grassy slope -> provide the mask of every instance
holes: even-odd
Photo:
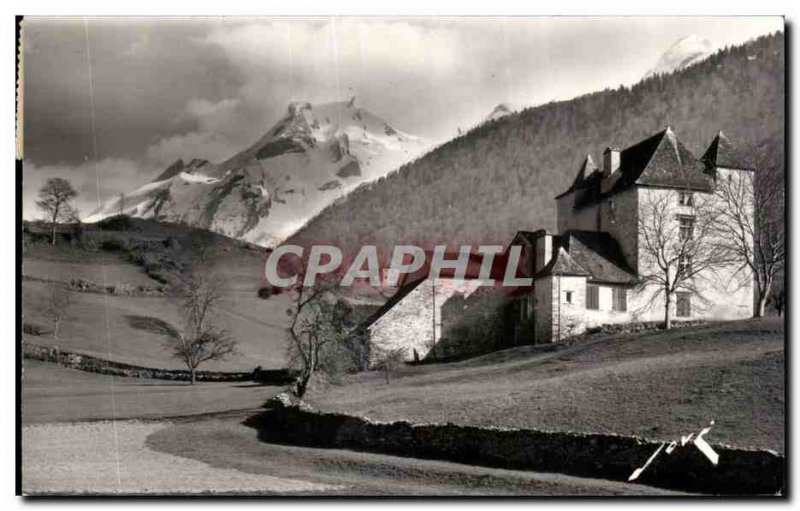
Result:
[[[71,292],[73,305],[58,340],[47,336],[27,336],[29,342],[84,352],[103,358],[152,367],[181,368],[181,362],[170,358],[164,339],[154,334],[131,328],[126,318],[127,314],[157,317],[178,326],[180,320],[178,304],[166,297],[110,295]],[[263,273],[263,254],[221,236],[210,236],[211,253],[216,263],[216,270],[223,275],[226,283],[225,299],[218,318],[239,341],[239,354],[226,361],[209,363],[201,369],[216,370],[250,370],[259,364],[266,368],[277,368],[285,365],[283,327],[288,302],[286,297],[277,296],[265,301],[256,297]],[[24,276],[65,282],[78,277],[97,284],[157,285],[140,267],[129,261],[123,254],[96,249],[81,250],[65,245],[52,246],[35,243],[27,247],[23,262]],[[159,240],[171,236],[181,239],[192,229],[140,220],[134,232],[103,232],[96,235]],[[23,302],[26,321],[44,325],[48,324],[35,310],[46,297],[46,284],[34,281],[23,281]],[[188,243],[182,243],[182,252],[190,250]]]
[[[169,417],[220,412],[230,410],[257,409],[270,397],[279,391],[277,387],[255,385],[247,382],[190,384],[178,382],[115,377],[84,372],[38,361],[25,361],[22,387],[23,423],[57,422],[83,420]]]
[[[544,353],[531,347],[517,348],[458,363],[439,366],[404,367],[390,384],[385,384],[381,373],[367,373],[355,376],[343,386],[313,392],[308,398],[313,405],[324,410],[340,410],[382,420],[406,419],[419,422],[449,422],[465,424],[627,434],[667,440],[699,430],[713,420],[717,422],[708,438],[714,442],[784,451],[784,326],[778,319],[736,322],[647,334],[613,336]]]

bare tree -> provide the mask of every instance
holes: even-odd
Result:
[[[55,245],[56,241],[56,229],[59,222],[68,221],[74,214],[74,210],[69,206],[70,201],[76,197],[77,193],[72,186],[69,181],[62,178],[49,178],[39,191],[39,199],[36,205],[43,210],[51,224],[52,234],[52,244]]]
[[[318,283],[311,287],[299,285],[294,288],[295,297],[293,306],[286,311],[291,319],[287,330],[289,359],[300,371],[295,388],[296,397],[302,397],[307,390],[311,379],[317,372],[332,376],[343,370],[345,354],[345,345],[354,334],[351,311],[335,294],[336,285],[332,283]]]
[[[773,286],[773,288],[768,299],[768,302],[772,303],[772,304],[776,311],[778,318],[782,316],[785,305],[785,291],[782,284],[778,286]]]
[[[644,288],[655,287],[656,291],[652,298],[653,302],[662,296],[664,303],[664,329],[672,327],[672,304],[676,291],[688,291],[701,300],[705,300],[697,284],[698,279],[712,277],[715,272],[730,265],[733,261],[733,255],[726,247],[714,242],[717,219],[713,199],[709,194],[670,190],[654,190],[642,196],[637,224],[641,260],[639,266],[640,286]]]
[[[749,172],[732,173],[729,177],[717,179],[716,194],[719,201],[718,221],[717,226],[719,232],[718,239],[725,249],[732,251],[742,263],[739,271],[749,277],[752,272],[757,298],[757,303],[754,313],[754,317],[764,317],[765,307],[776,276],[783,269],[785,260],[785,237],[783,213],[785,196],[780,162],[763,162],[755,175]]]
[[[395,371],[404,365],[406,349],[401,347],[397,348],[385,349],[380,351],[377,357],[376,368],[383,371],[385,376],[385,381],[388,385],[390,382],[390,373]]]
[[[223,298],[222,290],[224,281],[216,275],[195,270],[181,278],[177,286],[176,293],[181,302],[181,307],[183,314],[183,330],[178,330],[165,323],[161,323],[161,332],[169,338],[173,357],[184,362],[191,373],[191,383],[195,384],[197,367],[208,361],[224,359],[235,353],[237,344],[234,338],[223,328],[217,324],[215,313]]]
[[[61,286],[55,283],[50,283],[47,287],[47,295],[44,302],[37,308],[41,315],[43,315],[52,325],[53,330],[52,335],[54,339],[58,339],[61,325],[69,316],[69,312],[71,303],[69,292]]]

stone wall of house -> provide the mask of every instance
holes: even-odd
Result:
[[[383,350],[390,350],[401,348],[405,349],[405,359],[412,362],[415,358],[415,350],[420,360],[430,357],[439,358],[444,355],[436,352],[435,346],[442,340],[442,306],[457,293],[467,297],[480,287],[480,282],[476,280],[441,279],[435,286],[431,279],[426,279],[369,327],[370,339],[375,357]],[[434,335],[434,316],[435,318],[435,338]]]
[[[636,322],[664,321],[664,298],[651,286],[641,289],[627,287],[627,311],[617,311],[613,309],[613,286],[598,284],[599,292],[599,309],[586,309],[586,291],[587,283],[585,277],[561,277],[555,276],[537,280],[535,294],[541,305],[537,306],[535,323],[536,335],[536,343],[556,342],[565,338],[583,333],[588,329],[605,325]],[[738,304],[725,303],[709,310],[694,309],[691,317],[676,317],[674,298],[671,305],[673,322],[692,321],[700,319],[744,319],[752,315],[752,303],[747,301],[745,295],[747,291],[739,290],[731,295],[743,301]],[[722,304],[727,295],[723,292],[716,291],[720,294],[706,293],[710,296],[716,296]],[[567,291],[572,291],[572,303],[567,303],[566,295]],[[546,305],[549,297],[551,306]]]
[[[548,276],[534,280],[534,316],[533,320],[534,336],[534,344],[550,343],[553,339],[553,279]]]
[[[440,310],[441,326],[441,336],[437,344],[437,357],[444,359],[456,359],[490,352],[515,345],[515,340],[506,323],[510,299],[509,289],[501,286],[481,287],[468,295],[455,293],[443,303]],[[530,343],[522,339],[518,339],[524,343]]]
[[[754,302],[754,289],[752,272],[748,269],[742,269],[743,261],[733,262],[725,267],[702,273],[695,277],[695,287],[700,290],[700,296],[693,294],[691,307],[692,313],[689,318],[676,318],[676,304],[674,296],[671,306],[673,318],[678,320],[685,319],[707,319],[730,320],[752,317]],[[660,320],[664,318],[664,296],[656,286],[650,285],[632,292],[633,299],[628,308],[634,312],[637,320],[647,321]],[[679,205],[676,190],[642,188],[637,191],[640,208],[659,200],[668,200],[670,205],[668,215],[673,218],[679,214],[693,215],[693,208]],[[639,255],[640,263],[639,274],[647,273],[645,256]],[[696,193],[695,199],[715,200],[713,195]]]
[[[578,289],[573,298],[573,304],[562,303],[561,310],[561,338],[582,333],[588,329],[605,325],[637,321],[629,306],[627,311],[617,311],[613,309],[613,290],[614,286],[597,284],[599,298],[598,309],[586,309],[586,301],[587,283],[585,278],[571,277],[561,277],[564,281],[569,282],[570,288]],[[628,289],[628,302],[632,293]],[[562,293],[562,302],[564,301],[564,293]]]
[[[347,449],[511,469],[561,473],[578,476],[624,481],[650,458],[663,442],[628,436],[565,432],[550,432],[527,429],[489,428],[448,424],[415,424],[403,421],[393,422],[378,422],[343,414],[318,412],[304,404],[294,402],[285,394],[268,401],[266,413],[251,420],[262,441],[293,444],[314,447]],[[720,458],[716,467],[691,443],[668,454],[663,450],[637,479],[637,483],[685,491],[712,494],[745,495],[773,495],[784,490],[785,458],[771,451],[744,450],[722,445],[712,445]]]
[[[549,334],[551,341],[555,342],[582,333],[587,329],[603,325],[629,322],[635,320],[631,312],[613,311],[612,286],[599,285],[599,309],[586,309],[587,277],[565,276],[553,276],[550,283],[551,295],[551,306],[547,312],[550,318],[549,323],[542,326],[542,330],[549,328],[549,332],[542,332],[545,336]],[[571,303],[567,301],[567,293],[571,293]]]
[[[636,234],[638,230],[638,202],[639,196],[635,187],[616,194],[603,202],[600,206],[600,231],[607,232],[616,239],[629,266],[635,273],[638,269],[638,238]]]
[[[574,210],[575,194],[574,192],[557,199],[557,228],[559,233],[563,233],[567,230],[580,230],[597,231],[600,226],[599,211],[598,213],[599,205],[593,205]]]

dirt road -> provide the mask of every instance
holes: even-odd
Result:
[[[145,440],[149,435],[166,427],[165,423],[128,421],[42,424],[27,426],[23,429],[23,492],[27,494],[76,494],[99,493],[107,494],[176,493],[226,493],[243,492],[284,493],[317,491],[334,488],[326,485],[259,474],[248,474],[233,469],[215,468],[199,461],[154,451],[145,447]]]
[[[71,423],[33,424],[23,428],[23,491],[27,494],[67,493],[140,494],[221,494],[432,495],[663,495],[671,492],[648,487],[559,475],[483,468],[444,462],[333,450],[314,449],[268,444],[259,441],[254,430],[242,424],[244,416],[196,420],[144,422],[130,420]]]

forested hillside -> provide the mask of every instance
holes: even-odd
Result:
[[[784,37],[781,32],[740,46],[722,50],[704,61],[674,74],[649,78],[632,87],[606,90],[569,100],[536,106],[482,125],[372,183],[365,184],[325,209],[288,241],[292,243],[331,242],[353,252],[363,243],[386,245],[415,242],[424,244],[507,243],[518,229],[556,228],[555,196],[570,185],[584,156],[590,152],[598,163],[603,149],[609,145],[624,148],[670,125],[681,141],[699,157],[720,129],[743,150],[784,154]]]

